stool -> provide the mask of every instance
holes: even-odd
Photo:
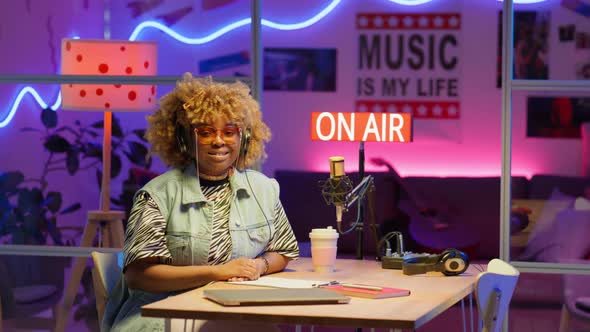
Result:
[[[123,220],[126,214],[122,211],[104,211],[98,210],[88,212],[88,219],[84,229],[81,242],[79,247],[93,247],[93,241],[99,227],[101,231],[100,236],[99,247],[114,248],[122,248],[124,239],[123,228]],[[55,330],[57,332],[63,332],[69,318],[72,305],[78,290],[88,257],[78,257],[75,258],[71,273],[60,310],[58,312]]]

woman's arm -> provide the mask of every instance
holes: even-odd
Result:
[[[257,264],[258,270],[260,276],[273,273],[282,271],[287,265],[290,259],[278,253],[274,252],[267,252],[255,259]],[[268,270],[267,267],[267,262],[268,264]]]
[[[125,278],[129,288],[138,289],[149,292],[166,292],[183,290],[201,286],[212,281],[225,280],[238,277],[239,278],[254,279],[258,278],[259,272],[259,266],[255,260],[246,258],[240,258],[232,260],[225,264],[212,266],[174,266],[159,263],[159,259],[155,257],[152,257],[138,260],[128,265],[125,271]],[[273,261],[273,266],[279,266]]]

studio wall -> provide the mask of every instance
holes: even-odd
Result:
[[[457,13],[462,27],[454,32],[458,39],[453,51],[459,62],[450,74],[441,69],[435,76],[457,77],[459,83],[453,100],[460,102],[460,116],[450,119],[415,119],[414,142],[406,144],[369,143],[365,145],[368,171],[385,171],[369,161],[375,156],[390,161],[402,175],[449,176],[499,176],[501,160],[501,90],[496,86],[498,67],[498,15],[503,3],[493,0],[434,0],[423,5],[407,6],[388,0],[329,0],[261,1],[262,17],[272,23],[288,24],[288,30],[282,30],[271,24],[265,24],[262,30],[262,48],[275,50],[274,58],[308,55],[315,49],[335,53],[335,68],[333,85],[326,83],[310,90],[270,88],[263,91],[262,110],[274,136],[267,148],[269,157],[261,168],[268,176],[281,169],[327,171],[329,155],[345,156],[348,171],[357,169],[359,143],[350,142],[319,142],[310,140],[310,113],[321,111],[355,112],[355,101],[359,99],[357,83],[360,77],[390,75],[382,70],[377,73],[360,72],[359,67],[359,35],[363,32],[356,25],[359,13],[406,14]],[[239,76],[250,74],[250,33],[247,23],[218,36],[211,34],[235,22],[249,17],[250,1],[111,1],[110,38],[158,41],[158,75],[180,75],[187,70],[200,75]],[[59,74],[59,45],[63,37],[103,38],[103,2],[96,0],[61,0],[52,2],[31,0],[0,3],[0,42],[3,52],[0,74]],[[0,139],[3,143],[0,172],[20,170],[32,178],[41,173],[47,154],[40,141],[42,136],[21,129],[40,127],[41,99],[49,107],[56,102],[60,86],[38,84],[30,86],[40,95],[38,101],[29,92],[17,104],[16,97],[27,84],[0,84],[0,118],[5,124],[0,130]],[[553,174],[580,175],[582,171],[581,139],[531,138],[526,136],[528,96],[545,94],[516,92],[513,99],[512,169],[513,175]],[[559,26],[572,24],[580,31],[590,32],[590,19],[560,5],[559,0],[549,0],[541,3],[515,6],[516,11],[550,11],[547,61],[550,79],[576,79],[571,61],[575,43],[560,42]],[[79,200],[84,211],[98,207],[98,191],[93,167],[72,176],[65,171],[53,173],[49,186],[59,188],[67,201]],[[103,118],[101,113],[64,112],[57,107],[61,124],[92,123]],[[118,115],[125,130],[145,128],[147,112]],[[167,26],[184,40],[154,27],[139,25],[146,21],[154,21]],[[122,186],[124,175],[113,180],[113,192]],[[163,173],[164,168],[156,158],[151,170]],[[316,22],[304,28],[294,25],[316,18]],[[170,90],[171,86],[158,86],[158,97]],[[70,217],[72,224],[85,217],[80,213]],[[389,98],[402,101],[413,97],[397,95]],[[403,76],[413,79],[410,69],[406,69]],[[428,69],[420,69],[420,75],[428,76]],[[396,29],[384,32],[396,36]],[[124,162],[122,175],[129,165]],[[418,28],[415,33],[427,33]],[[399,74],[392,69],[391,76]]]

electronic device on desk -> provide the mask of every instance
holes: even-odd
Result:
[[[433,256],[433,254],[425,253],[415,253],[406,251],[402,253],[394,253],[387,255],[381,257],[382,265],[382,269],[396,269],[401,270],[404,259],[412,257],[422,257]]]
[[[380,258],[382,265],[382,269],[402,269],[402,264],[405,258],[410,257],[423,256],[427,256],[432,255],[427,253],[414,253],[410,251],[404,251],[404,245],[403,236],[401,232],[394,231],[386,234],[379,242],[378,246],[378,250],[382,250],[383,246],[385,246],[385,251]],[[394,253],[392,251],[390,240],[396,239],[396,249]]]
[[[441,254],[435,255],[418,255],[405,257],[402,263],[402,270],[403,274],[408,275],[422,274],[432,271],[442,272],[445,276],[456,276],[466,271],[469,265],[469,260],[467,255],[463,252],[456,249],[446,249]]]

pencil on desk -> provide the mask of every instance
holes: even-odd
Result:
[[[350,284],[346,283],[342,283],[340,284],[342,287],[351,288],[363,289],[368,290],[381,291],[382,289],[381,287],[364,285]]]

